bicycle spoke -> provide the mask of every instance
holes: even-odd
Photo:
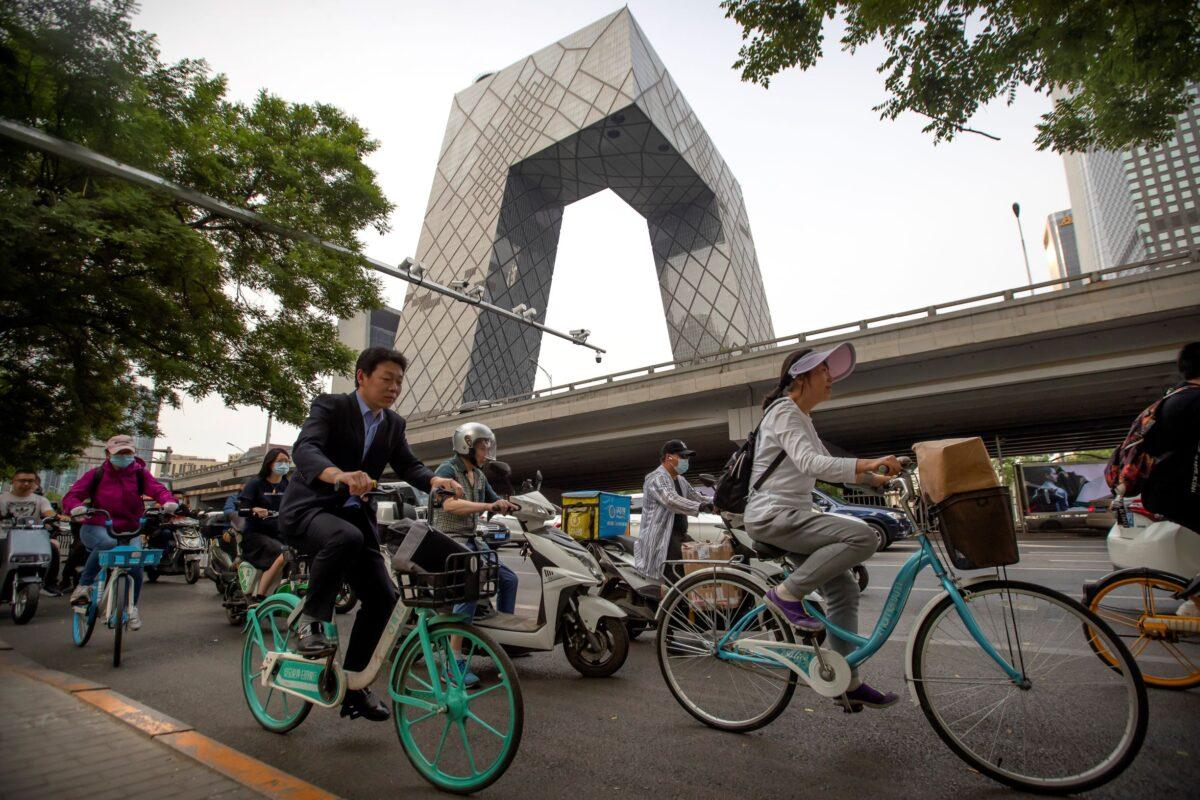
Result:
[[[448,734],[452,725],[451,721],[447,719],[437,747],[434,759],[430,765],[436,768],[440,762],[440,760]]]
[[[458,725],[463,747],[466,754],[471,771],[472,777],[480,774],[476,766],[472,750],[469,743],[465,723],[459,720]]]
[[[467,713],[468,718],[472,720],[499,739],[504,740],[506,736],[487,723],[473,712],[468,710]]]
[[[506,687],[506,684],[502,682],[496,684],[472,694],[467,694],[467,701],[473,701],[492,692]]]

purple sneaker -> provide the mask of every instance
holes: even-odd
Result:
[[[780,612],[789,623],[797,629],[804,633],[819,633],[825,629],[824,624],[818,619],[806,613],[802,601],[790,601],[780,598],[774,589],[769,589],[765,596],[766,602]]]
[[[897,694],[893,692],[883,693],[862,682],[858,688],[846,692],[844,698],[840,697],[834,698],[834,702],[848,711],[859,711],[864,707],[880,709],[889,707],[897,702],[899,698]]]

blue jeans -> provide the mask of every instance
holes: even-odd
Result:
[[[92,586],[100,570],[99,557],[99,552],[109,550],[119,545],[118,540],[111,536],[104,525],[84,525],[80,529],[80,539],[89,552],[88,558],[79,580],[79,585]],[[134,579],[134,604],[138,602],[143,580],[143,569],[139,566],[129,570]]]
[[[513,614],[515,610],[518,585],[518,578],[515,572],[501,562],[499,566],[498,583],[498,591],[495,602],[497,610],[502,613]],[[461,603],[453,607],[453,614],[467,615],[468,621],[474,616],[477,603]],[[463,541],[467,546],[476,551],[485,551],[489,548],[485,545],[476,543],[475,539],[470,539]]]

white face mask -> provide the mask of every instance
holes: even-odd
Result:
[[[689,459],[680,458],[676,467],[676,472],[681,475],[686,473],[689,469],[690,463]]]

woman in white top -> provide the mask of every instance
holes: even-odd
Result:
[[[820,621],[806,613],[800,600],[818,587],[826,601],[829,620],[843,630],[857,633],[858,586],[849,569],[867,560],[876,550],[877,539],[869,526],[860,520],[818,512],[812,505],[812,492],[817,479],[840,484],[883,485],[888,479],[875,471],[884,466],[894,476],[901,468],[895,456],[876,459],[833,458],[819,438],[810,415],[813,409],[831,395],[832,384],[850,374],[856,361],[853,346],[845,342],[828,351],[798,350],[785,359],[777,387],[764,401],[765,414],[757,436],[755,458],[751,474],[752,490],[745,513],[745,530],[754,539],[801,557],[794,572],[766,595],[767,602],[802,633],[815,634],[824,628]],[[896,693],[882,693],[859,681],[855,670],[846,698],[854,711],[863,706],[882,709],[898,700]],[[832,648],[845,656],[854,649],[851,644],[830,636]]]

